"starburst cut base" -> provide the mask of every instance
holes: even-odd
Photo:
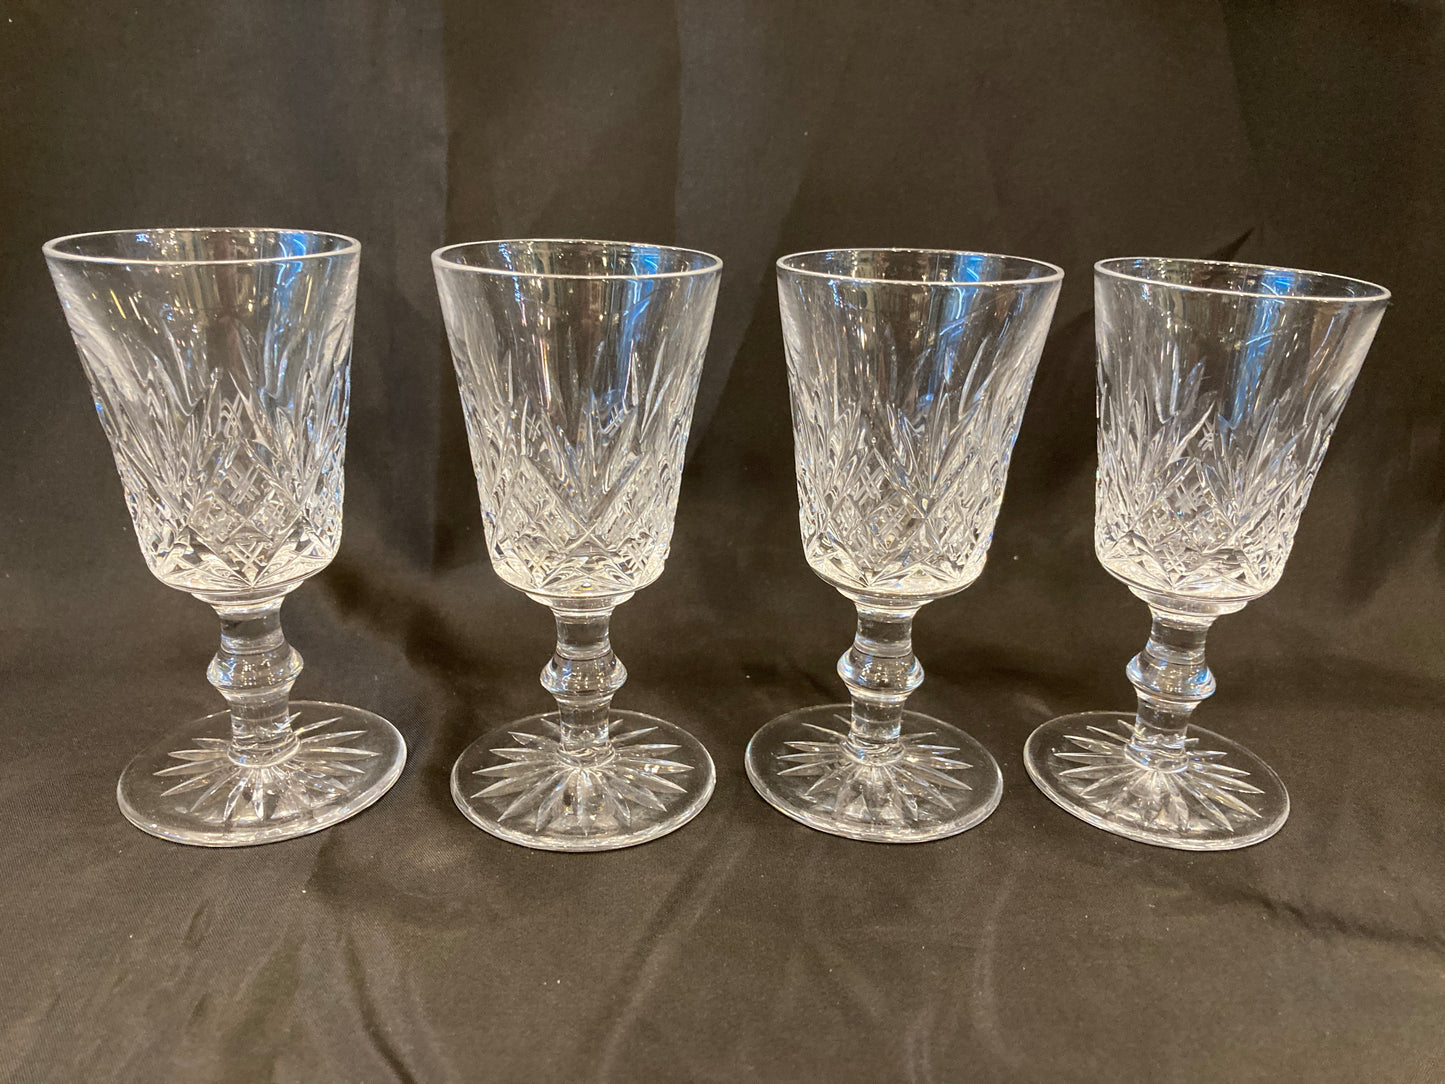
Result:
[[[292,723],[299,737],[299,749],[284,761],[263,767],[237,765],[228,754],[230,715],[223,711],[188,724],[129,762],[116,789],[120,808],[129,821],[150,834],[176,842],[211,847],[244,846],[278,841],[318,831],[356,814],[381,798],[397,780],[406,760],[406,746],[401,736],[387,720],[361,709],[322,702],[291,701]]]
[[[452,770],[451,791],[456,804],[473,823],[501,839],[534,848],[569,852],[611,850],[640,844],[670,833],[695,817],[708,802],[715,785],[715,769],[707,750],[687,732],[662,720],[641,713],[613,710],[610,715],[611,749],[601,756],[578,758],[562,753],[556,713],[528,717],[478,740],[464,751]]]
[[[772,720],[756,733],[747,747],[746,768],[755,789],[775,808],[811,828],[854,839],[894,843],[921,842],[954,836],[980,823],[996,809],[1003,791],[1000,770],[991,755],[970,736],[938,720],[915,712],[904,712],[899,747],[879,760],[862,760],[845,745],[851,714],[850,705],[827,705],[796,710]]]
[[[1209,731],[1191,725],[1185,734],[1189,756],[1185,769],[1169,772],[1143,767],[1126,754],[1134,719],[1130,712],[1091,712],[1058,717],[1035,730],[1027,742],[1024,759],[1032,780],[1053,802],[1084,821],[1130,840],[1183,850],[1225,850],[1246,847],[1269,838],[1282,827],[1289,813],[1289,797],[1279,777],[1248,749]]]

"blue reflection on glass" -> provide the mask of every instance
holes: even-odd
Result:
[[[271,277],[269,297],[256,299],[268,306],[271,313],[262,350],[263,378],[268,394],[287,409],[294,409],[296,389],[287,379],[291,350],[297,347],[291,332],[304,324],[312,306],[320,304],[330,266],[327,260],[310,261],[297,258],[257,266],[258,275]],[[267,236],[279,251],[269,251],[259,243],[254,251],[262,258],[301,257],[322,251],[325,240],[301,231],[278,231]],[[308,429],[315,425],[314,419],[307,418]],[[258,281],[258,290],[265,291],[265,283]]]
[[[655,248],[638,246],[634,246],[631,250],[631,273],[641,275],[657,274],[663,270],[663,260],[661,251]]]
[[[1244,420],[1256,416],[1266,380],[1266,361],[1276,345],[1276,340],[1289,306],[1282,299],[1292,296],[1300,276],[1292,270],[1268,268],[1259,272],[1254,292],[1270,296],[1242,299],[1250,308],[1248,322],[1242,333],[1242,340],[1233,373],[1227,412],[1221,421],[1227,430],[1232,430]]]
[[[992,258],[984,254],[976,253],[962,253],[955,258],[951,272],[951,277],[954,281],[969,282],[991,281],[992,275]]]
[[[277,234],[277,239],[282,255],[291,256],[302,256],[312,252],[311,239],[307,234],[297,231],[289,231]]]

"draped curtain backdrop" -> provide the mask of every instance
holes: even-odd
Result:
[[[1445,294],[1445,7],[1422,0],[1040,0],[1032,3],[745,0],[597,3],[0,0],[0,975],[0,1078],[9,1080],[644,1080],[1431,1079],[1445,1073],[1445,768],[1438,748],[1445,682],[1441,304]],[[165,844],[127,826],[114,805],[115,777],[151,736],[221,706],[203,676],[219,632],[212,612],[147,575],[39,246],[62,232],[149,225],[262,225],[333,229],[362,239],[343,546],[334,564],[287,601],[287,633],[308,661],[296,694],[355,703],[394,720],[411,747],[407,771],[391,795],[355,820],[294,842],[222,853]],[[451,805],[447,771],[473,736],[548,705],[535,677],[551,648],[551,618],[491,573],[427,254],[448,240],[579,236],[676,243],[719,253],[726,267],[667,573],[617,614],[613,641],[632,674],[618,705],[675,718],[709,745],[720,775],[710,808],[681,832],[635,850],[584,857],[530,852],[479,833]],[[1054,714],[1133,703],[1122,669],[1147,634],[1147,610],[1098,567],[1091,550],[1094,449],[1092,262],[1114,255],[1220,256],[1327,270],[1384,283],[1396,294],[1336,436],[1281,586],[1210,635],[1218,691],[1199,718],[1259,752],[1288,783],[1295,811],[1280,836],[1250,851],[1196,855],[1149,848],[1098,832],[1055,809],[1028,782],[1019,754],[1030,729]],[[988,567],[975,587],[922,611],[914,640],[928,677],[912,706],[961,724],[997,755],[1006,787],[999,812],[963,837],[915,847],[866,845],[811,832],[771,811],[748,787],[740,758],[751,732],[782,709],[843,698],[833,665],[853,634],[850,606],[808,571],[801,554],[773,261],[788,251],[846,245],[912,245],[1006,251],[1063,265],[1063,293],[1020,436]]]

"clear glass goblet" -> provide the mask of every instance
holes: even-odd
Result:
[[[911,621],[922,605],[969,587],[983,569],[1004,490],[1009,460],[1062,280],[1060,268],[1028,259],[969,252],[867,249],[801,253],[778,260],[778,284],[791,393],[801,530],[806,558],[814,571],[857,605],[857,637],[837,665],[853,703],[802,708],[768,722],[748,743],[745,767],[754,786],[772,806],[809,827],[852,838],[885,842],[919,842],[955,835],[986,819],[999,802],[1003,782],[995,760],[974,739],[947,724],[903,707],[924,676],[911,648]]]
[[[1371,283],[1315,272],[1208,260],[1133,258],[1101,261],[1095,270],[1099,426],[1095,542],[1099,562],[1152,609],[1152,628],[1147,644],[1125,670],[1138,695],[1136,712],[1079,712],[1039,726],[1026,743],[1025,762],[1032,779],[1052,801],[1091,824],[1136,841],[1187,850],[1224,850],[1258,843],[1278,831],[1289,814],[1288,794],[1278,776],[1250,750],[1190,723],[1193,710],[1216,689],[1205,659],[1205,635],[1216,617],[1238,611],[1277,584],[1333,431],[1388,302],[1389,292]]]
[[[206,846],[238,846],[286,839],[325,828],[373,804],[394,784],[405,762],[405,742],[388,722],[370,712],[342,705],[289,700],[303,661],[282,635],[279,613],[286,595],[333,560],[340,539],[351,338],[359,257],[358,242],[333,234],[267,229],[155,229],[72,235],[45,244],[45,255],[113,451],[143,555],[155,577],[214,606],[222,621],[221,646],[207,672],[230,709],[187,724],[129,762],[118,784],[118,804],[131,823],[164,839]]]
[[[687,438],[716,298],[722,262],[709,254],[664,246],[581,240],[510,240],[456,245],[436,251],[433,263],[459,384],[491,561],[501,579],[553,611],[557,633],[556,652],[541,674],[542,685],[556,700],[558,710],[520,720],[469,745],[453,767],[451,787],[455,803],[470,820],[495,836],[527,846],[558,851],[593,851],[632,846],[671,832],[697,815],[713,792],[714,766],[704,747],[684,730],[654,717],[610,707],[627,674],[609,643],[612,610],[660,576],[670,543]]]

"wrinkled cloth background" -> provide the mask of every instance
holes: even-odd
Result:
[[[0,998],[0,1078],[17,1081],[754,1080],[1421,1080],[1445,1078],[1445,788],[1441,541],[1445,251],[1445,9],[1426,2],[732,2],[504,4],[471,0],[159,3],[0,1]],[[287,601],[286,630],[308,662],[296,694],[359,704],[396,722],[411,754],[393,793],[354,820],[295,842],[219,853],[164,843],[127,826],[113,800],[119,770],[154,735],[221,706],[203,676],[219,630],[208,608],[151,580],[137,552],[116,474],[39,250],[50,235],[117,226],[245,224],[335,229],[363,240],[344,545],[336,562]],[[548,705],[535,677],[551,651],[550,617],[491,573],[427,253],[447,241],[530,234],[675,242],[720,253],[726,269],[667,574],[617,613],[613,642],[633,675],[616,702],[686,724],[714,753],[719,787],[704,815],[675,835],[630,851],[580,857],[531,852],[488,837],[460,817],[447,793],[449,765],[475,735]],[[1132,704],[1122,668],[1147,635],[1147,612],[1092,557],[1093,260],[1140,254],[1227,256],[1356,274],[1395,291],[1277,590],[1211,633],[1219,691],[1199,719],[1258,751],[1287,781],[1295,807],[1282,834],[1255,849],[1209,856],[1148,848],[1094,830],[1051,806],[1026,778],[1019,752],[1032,727],[1059,713]],[[1006,783],[1000,810],[963,837],[914,847],[859,844],[810,831],[773,812],[749,788],[740,759],[751,732],[783,709],[843,698],[833,664],[853,635],[849,605],[807,570],[798,544],[790,432],[772,260],[796,249],[873,244],[976,248],[1050,259],[1069,275],[1023,426],[988,569],[973,589],[924,609],[914,642],[929,676],[912,705],[966,727],[997,755]]]

